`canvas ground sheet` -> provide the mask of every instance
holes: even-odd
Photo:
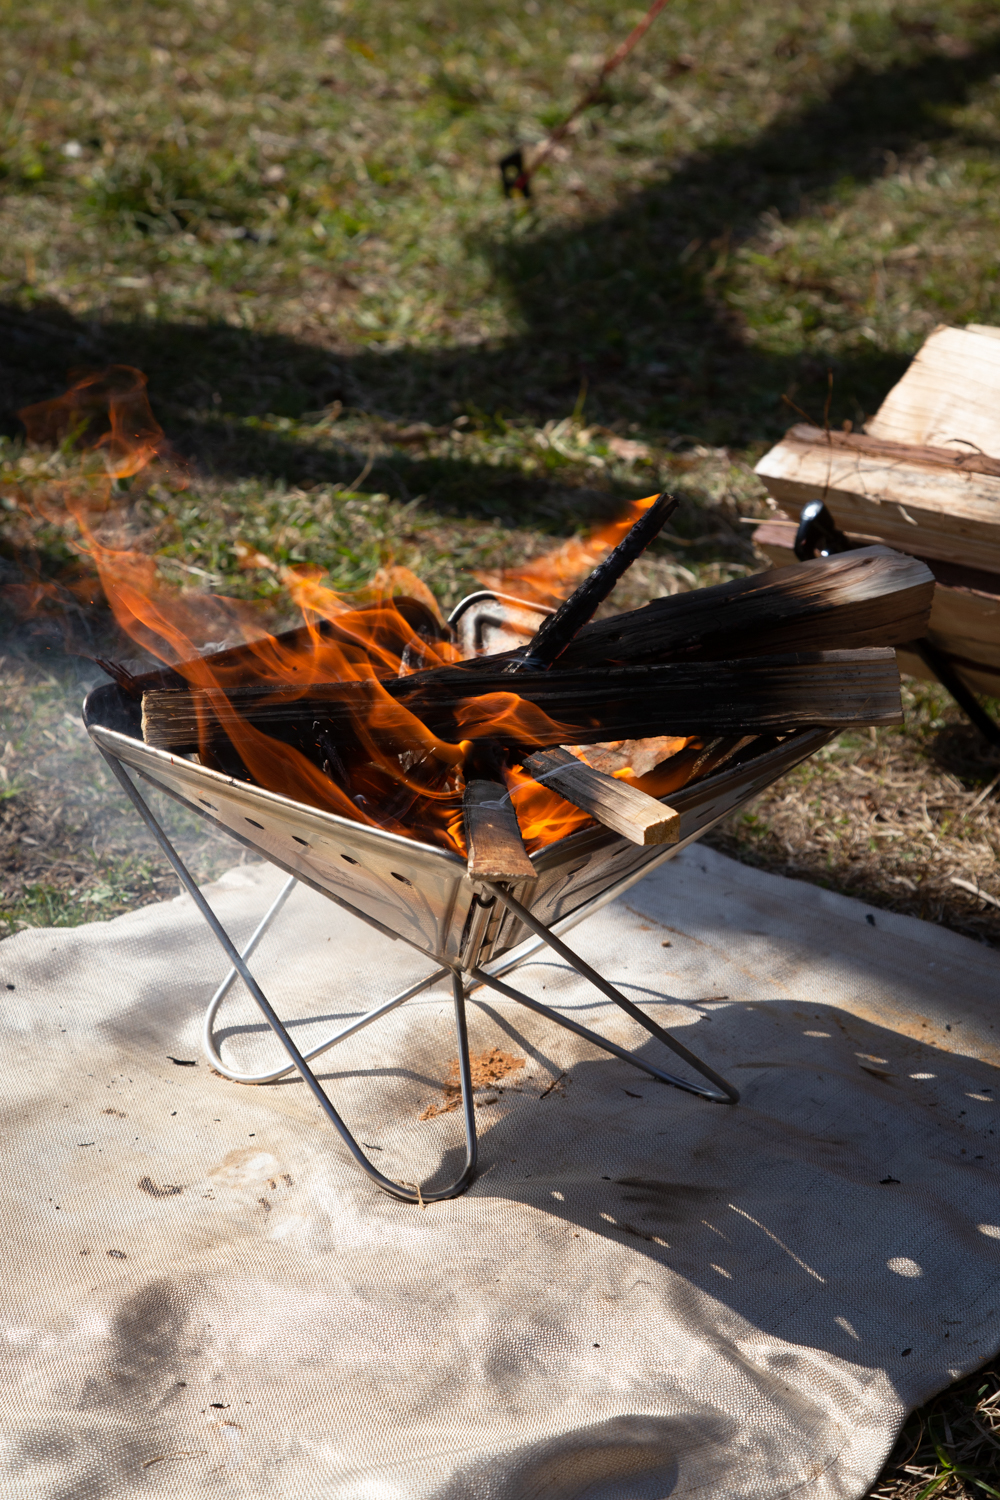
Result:
[[[3,1066],[2,1414],[0,1495],[43,1500],[222,1496],[308,1500],[757,1500],[862,1496],[910,1409],[1000,1347],[1000,1201],[997,1196],[1000,970],[995,952],[935,927],[745,867],[694,846],[577,928],[569,939],[585,958],[742,1089],[739,1106],[716,1105],[662,1084],[509,1001],[481,989],[469,1001],[472,1052],[502,1052],[508,1069],[494,1100],[477,1109],[482,1172],[466,1196],[420,1210],[384,1196],[359,1172],[300,1080],[239,1086],[211,1071],[200,1050],[201,1014],[226,965],[188,897],[78,929],[26,931],[0,945]],[[409,1182],[448,1181],[462,1162],[462,1126],[444,1087],[456,1052],[450,992],[425,992],[320,1060],[317,1073],[380,1169]],[[427,972],[427,961],[300,887],[254,959],[257,975],[305,1047]],[[510,977],[519,987],[670,1069],[664,1050],[549,952]],[[246,939],[284,878],[270,867],[242,865],[208,890],[236,939]],[[217,1023],[225,1058],[263,1067],[281,1051],[245,994],[233,992]]]

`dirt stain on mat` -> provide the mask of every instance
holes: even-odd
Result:
[[[164,1198],[179,1195],[183,1192],[183,1187],[176,1185],[156,1185],[147,1174],[138,1180],[137,1186],[146,1193],[156,1198]]]
[[[525,1066],[525,1058],[512,1055],[494,1047],[479,1054],[470,1054],[471,1079],[474,1091],[495,1088],[505,1076]],[[457,1109],[461,1102],[461,1086],[458,1057],[450,1061],[448,1073],[442,1086],[444,1102],[430,1104],[419,1115],[419,1120],[426,1120]]]

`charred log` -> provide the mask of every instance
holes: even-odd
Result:
[[[804,725],[898,724],[903,720],[894,651],[885,648],[761,657],[740,661],[691,663],[527,673],[518,683],[518,698],[544,713],[521,722],[511,714],[511,677],[469,666],[439,668],[400,679],[319,685],[296,691],[258,687],[233,690],[227,697],[213,689],[147,691],[143,698],[143,734],[148,744],[184,752],[221,739],[237,742],[243,723],[267,734],[309,744],[315,723],[338,744],[354,739],[355,726],[387,718],[384,709],[397,705],[437,736],[449,742],[490,738],[537,748],[566,743],[590,743],[663,734],[708,735],[781,731]],[[387,739],[402,738],[407,720],[400,714],[400,724],[386,726]]]

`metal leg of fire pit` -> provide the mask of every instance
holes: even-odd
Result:
[[[203,1023],[202,1047],[211,1065],[224,1076],[234,1082],[257,1085],[273,1082],[296,1070],[294,1064],[288,1063],[261,1073],[243,1073],[224,1062],[214,1040],[213,1027],[219,1008],[238,976],[236,968],[232,966],[210,1001]],[[451,971],[447,968],[439,968],[397,996],[361,1016],[324,1041],[302,1054],[306,1061],[310,1062],[404,1003],[409,999],[447,977]],[[262,919],[241,955],[244,962],[248,960],[280,911],[298,882],[295,876],[290,876],[280,893]]]
[[[198,908],[232,966],[211,1000],[205,1019],[204,1038],[206,1053],[221,1074],[237,1082],[265,1083],[297,1070],[360,1167],[382,1190],[401,1201],[431,1203],[461,1195],[474,1178],[478,1151],[465,1005],[467,989],[484,984],[660,1080],[715,1101],[737,1103],[739,1096],[735,1089],[625,997],[501,887],[490,882],[482,882],[527,928],[632,1018],[715,1086],[710,1088],[665,1072],[474,966],[467,971],[471,984],[459,969],[440,968],[399,995],[362,1016],[305,1054],[299,1051],[246,964],[298,882],[290,876],[242,952],[236,948],[135,783],[115,756],[100,747],[104,758]],[[367,1158],[307,1064],[315,1058],[451,973],[466,1148],[464,1169],[450,1186],[424,1193],[419,1186],[386,1178]],[[238,974],[288,1055],[288,1064],[264,1074],[240,1074],[223,1063],[211,1033],[215,1015]]]
[[[654,1037],[671,1050],[715,1087],[710,1088],[669,1075],[661,1074],[622,1049],[606,1043],[594,1033],[588,1033],[589,1039],[617,1055],[623,1055],[638,1066],[668,1082],[716,1102],[737,1103],[740,1095],[735,1088],[650,1018],[539,921],[502,886],[483,880],[484,885],[533,933]],[[568,1029],[583,1033],[585,1029],[518,992],[512,991],[480,971],[475,971],[479,979],[533,1009],[540,1010]]]
[[[577,1035],[606,1052],[627,1062],[656,1079],[715,1102],[738,1102],[730,1095],[725,1095],[658,1069],[624,1048],[494,977],[478,969],[472,969],[471,976],[474,981],[473,988],[479,985],[487,986]]]
[[[245,962],[152,811],[120,762],[101,747],[105,760],[150,831],[217,940],[234,970],[239,974],[261,1012],[281,1042],[296,1069],[359,1166],[383,1191],[400,1200],[426,1204],[458,1196],[469,1186],[475,1174],[478,1147],[475,1125],[464,988],[460,972],[451,972],[458,1048],[459,1073],[466,1142],[466,1160],[460,1175],[446,1188],[424,1192],[415,1184],[397,1182],[385,1176],[369,1161],[328,1097],[253,976]],[[374,1013],[362,1022],[375,1018]]]

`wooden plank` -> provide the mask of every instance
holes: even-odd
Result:
[[[485,780],[471,780],[466,784],[463,805],[468,853],[467,858],[468,872],[473,878],[494,880],[512,883],[536,879],[536,873],[523,843],[514,807],[503,784]]]
[[[806,503],[819,499],[827,502],[844,531],[876,536],[906,552],[1000,572],[1000,477],[965,472],[952,474],[938,467],[903,463],[842,449],[832,449],[787,437],[758,463],[756,471],[782,508],[797,517]]]
[[[536,779],[551,787],[562,797],[635,844],[646,846],[678,842],[680,834],[680,817],[676,812],[638,789],[583,762],[561,747],[530,754],[523,762],[525,768]]]
[[[930,335],[896,386],[890,391],[875,417],[866,423],[868,434],[897,442],[956,448],[1000,458],[1000,341],[975,328],[960,329],[941,325]]]
[[[926,635],[961,669],[963,678],[976,690],[995,696],[1000,692],[1000,575],[927,560],[936,582]],[[794,521],[775,519],[764,522],[753,531],[753,541],[778,569],[794,561],[793,544],[797,527]],[[931,681],[934,676],[916,654],[898,647],[897,654],[900,671]],[[849,540],[863,545],[871,539],[848,532]]]

